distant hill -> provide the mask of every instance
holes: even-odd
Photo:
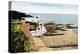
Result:
[[[30,15],[28,15],[26,14],[18,11],[10,10],[12,11],[8,11],[9,15],[9,19],[13,19],[17,20],[17,19],[21,20],[21,17],[34,17]]]

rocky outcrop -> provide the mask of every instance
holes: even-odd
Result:
[[[51,21],[52,22],[48,22],[44,24],[47,30],[47,32],[51,32],[51,33],[55,31],[56,29],[56,23],[55,23]]]

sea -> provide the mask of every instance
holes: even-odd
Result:
[[[56,14],[48,13],[50,14],[46,13],[28,13],[31,15],[35,17],[37,16],[44,22],[53,21],[58,24],[75,24],[73,25],[78,27],[78,15],[79,14]],[[78,33],[78,28],[77,29],[73,29],[73,31]]]

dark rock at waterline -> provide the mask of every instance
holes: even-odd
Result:
[[[79,27],[72,25],[74,24],[70,25],[72,24],[68,24],[67,23],[66,28],[70,28],[75,29]]]
[[[79,27],[75,26],[77,27],[70,26],[67,26],[65,27],[75,29]]]
[[[54,32],[56,29],[56,23],[55,23],[52,21],[48,22],[43,25],[46,27],[48,33],[49,32]]]

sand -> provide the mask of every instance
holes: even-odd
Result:
[[[68,45],[77,44],[78,41],[76,40],[78,40],[77,37],[78,39],[77,34],[76,34],[71,30],[73,29],[66,29],[67,31],[58,31],[63,33],[64,32],[64,35],[59,35],[47,36],[43,36],[42,39],[45,43],[47,46],[53,46],[64,45]]]
[[[37,40],[34,42],[38,42],[36,43],[38,44],[34,43],[39,46],[38,51],[48,51],[55,50],[59,50],[72,49],[76,49],[78,44],[78,37],[76,33],[71,30],[73,29],[65,29],[68,31],[65,31],[57,30],[58,33],[64,33],[64,35],[58,35],[48,36],[44,36],[40,37],[39,36],[40,41]],[[45,45],[43,47],[39,47],[42,45]],[[41,40],[42,44],[40,44],[40,42]],[[36,38],[36,37],[35,36],[35,38]],[[34,38],[34,40],[35,40],[35,39]]]

